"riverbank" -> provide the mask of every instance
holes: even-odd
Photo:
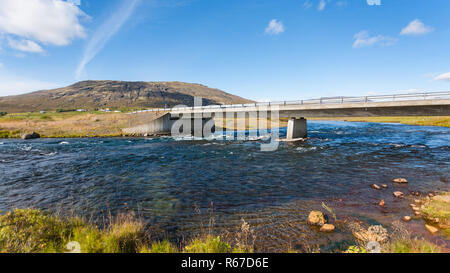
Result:
[[[23,133],[38,132],[42,138],[73,138],[96,137],[117,137],[128,136],[122,130],[135,124],[152,118],[157,114],[151,113],[143,115],[130,115],[125,113],[105,112],[96,111],[88,112],[73,112],[57,112],[35,113],[8,114],[4,116],[0,117],[0,138],[19,138]]]
[[[399,116],[397,117],[344,117],[322,118],[310,118],[310,120],[332,120],[354,122],[367,122],[388,123],[397,123],[409,125],[427,126],[431,126],[450,127],[450,116]]]
[[[253,227],[243,219],[240,227],[233,232],[228,232],[221,234],[212,234],[210,225],[207,230],[199,227],[202,231],[191,238],[176,242],[154,239],[161,236],[152,233],[152,228],[145,225],[143,221],[132,212],[108,218],[107,223],[102,227],[81,217],[51,214],[35,209],[17,209],[0,216],[0,253],[65,253],[69,252],[82,253],[248,253],[259,252],[255,245],[255,241],[260,240]],[[325,236],[337,227],[341,229],[348,228],[355,238],[356,244],[347,247],[344,253],[368,253],[367,244],[371,242],[377,242],[380,248],[374,250],[386,253],[440,253],[449,251],[428,240],[414,235],[399,221],[393,223],[389,234],[384,226],[372,226],[358,219],[352,220],[338,220],[334,211],[323,203],[321,211],[312,211],[307,218],[308,225],[320,235]],[[420,209],[411,206],[415,215],[403,217],[403,222],[425,220],[425,229],[434,236],[441,236],[450,240],[450,192],[443,192],[436,195],[427,195],[414,200]],[[302,250],[295,249],[290,246],[279,251],[283,253],[324,252],[316,246],[310,245],[306,242]],[[412,198],[416,197],[416,193],[411,193]]]
[[[20,138],[21,134],[35,132],[40,134],[42,138],[74,138],[97,137],[118,137],[131,136],[123,132],[123,129],[148,121],[156,117],[157,113],[149,113],[137,115],[130,115],[125,113],[121,113],[92,111],[93,112],[58,112],[34,113],[8,114],[0,117],[0,138]],[[441,116],[439,117],[347,117],[325,118],[311,118],[308,120],[335,120],[356,122],[400,123],[404,124],[426,126],[435,126],[450,127],[450,116]],[[242,119],[230,120],[226,119],[220,120],[216,120],[216,126],[235,130],[244,126],[246,130],[256,129],[257,124],[261,129],[271,128],[270,120],[262,122],[258,120],[253,124],[249,124],[248,119]],[[287,127],[287,118],[281,118],[279,125],[281,127]]]

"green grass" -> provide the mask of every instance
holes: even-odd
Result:
[[[188,253],[229,253],[231,250],[231,246],[227,243],[223,242],[219,236],[218,237],[214,237],[210,235],[202,237],[199,237],[194,239],[190,244],[185,247],[185,251]]]
[[[136,220],[131,216],[118,216],[111,225],[111,226],[103,230],[99,229],[95,226],[79,218],[61,218],[45,214],[41,210],[27,209],[17,209],[0,217],[0,252],[9,253],[55,253],[68,252],[67,244],[74,241],[78,242],[83,253],[131,253],[138,252],[138,246],[144,237],[144,227],[142,223]]]
[[[176,253],[180,252],[191,253],[246,253],[254,251],[248,248],[233,248],[219,236],[205,235],[200,235],[191,240],[184,248],[178,248],[166,240],[158,242],[149,242],[144,223],[137,219],[134,214],[121,214],[111,219],[108,226],[101,229],[85,220],[78,217],[62,217],[51,215],[35,209],[17,209],[0,216],[0,253],[62,253],[69,252],[68,244],[76,242],[82,253]]]
[[[384,252],[389,253],[440,253],[441,249],[437,246],[430,242],[420,239],[403,239],[405,240],[400,240],[392,242],[385,248]]]

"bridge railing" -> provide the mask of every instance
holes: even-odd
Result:
[[[316,99],[312,99],[288,101],[261,102],[244,104],[222,105],[214,105],[191,107],[161,108],[137,111],[132,113],[155,112],[166,112],[170,111],[214,109],[221,108],[221,109],[232,108],[240,108],[260,106],[291,105],[306,105],[329,104],[359,103],[380,102],[404,101],[419,100],[431,100],[450,99],[450,91],[446,91],[442,92],[414,93],[405,94],[385,95],[354,97],[327,97]]]

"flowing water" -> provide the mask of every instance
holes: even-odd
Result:
[[[324,121],[309,121],[309,138],[306,142],[294,145],[283,142],[275,152],[261,152],[260,147],[262,141],[181,140],[168,137],[155,139],[145,138],[43,139],[28,141],[3,139],[0,143],[0,210],[29,207],[80,214],[98,220],[106,214],[131,210],[136,211],[158,233],[162,232],[172,239],[187,236],[210,224],[209,220],[214,219],[214,228],[218,230],[232,229],[239,226],[242,217],[267,238],[272,238],[272,246],[267,246],[267,250],[275,250],[282,244],[294,244],[309,233],[318,243],[332,249],[334,243],[351,240],[345,230],[326,237],[317,235],[303,223],[311,209],[321,208],[322,201],[335,210],[338,216],[356,216],[367,221],[387,225],[407,213],[408,202],[396,200],[392,195],[394,190],[427,192],[450,189],[450,128],[413,126],[393,124],[359,123]],[[393,185],[391,179],[405,176],[409,181],[408,185]],[[388,184],[389,189],[378,191],[370,188],[373,183]],[[387,202],[386,209],[381,209],[377,204],[382,198]]]

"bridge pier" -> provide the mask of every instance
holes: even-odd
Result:
[[[291,118],[288,122],[287,136],[286,138],[288,141],[307,137],[307,120],[304,118],[299,118],[301,119],[295,118]]]

